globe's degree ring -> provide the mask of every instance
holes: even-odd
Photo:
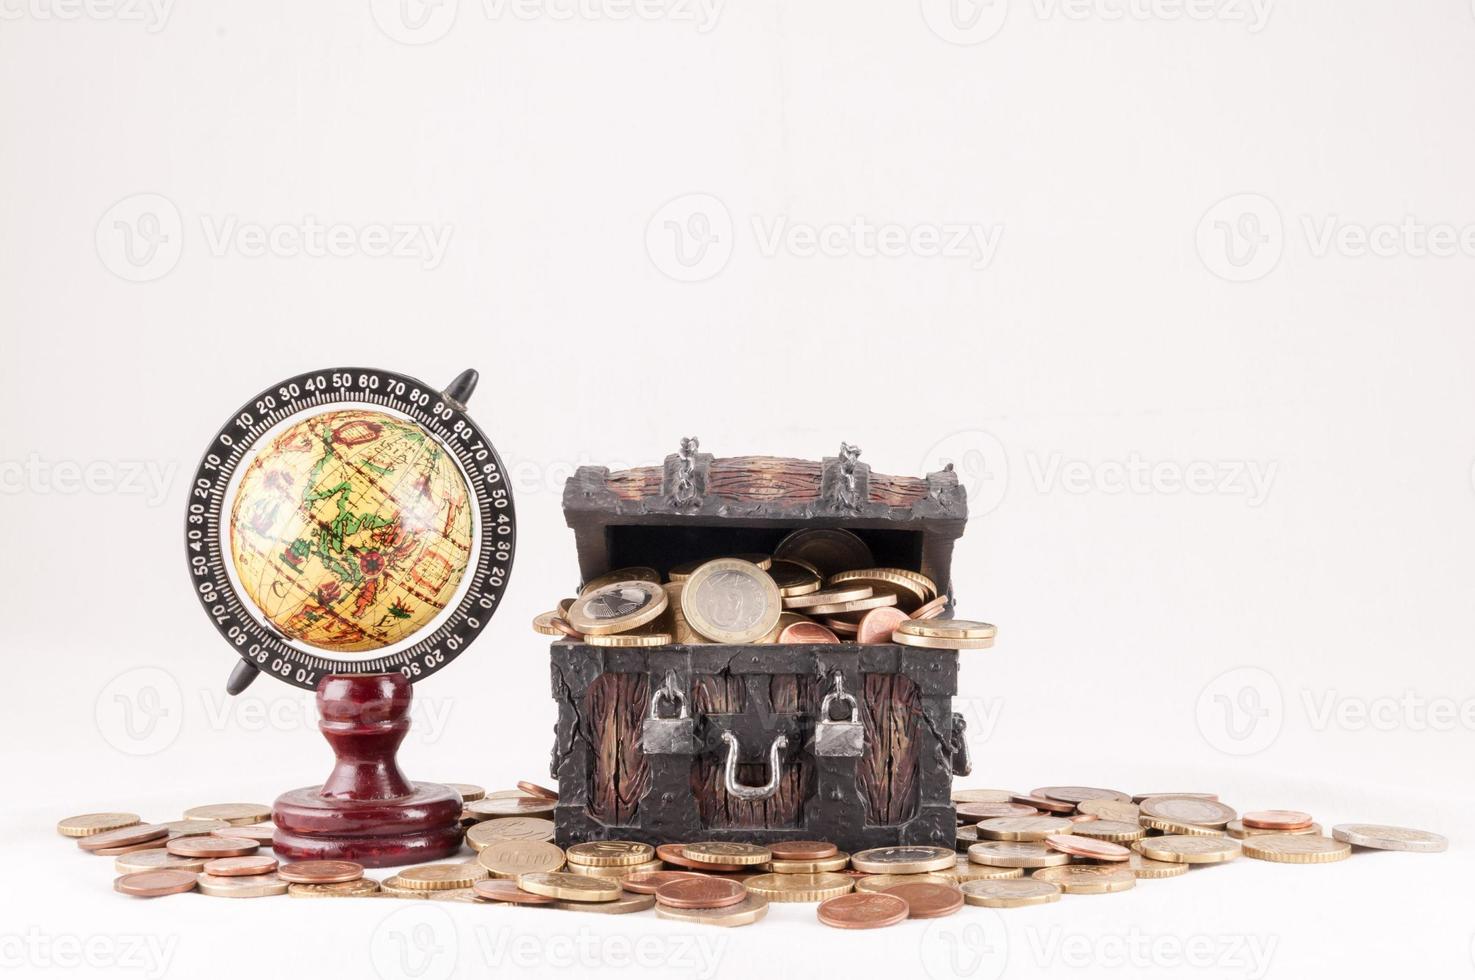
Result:
[[[265,389],[239,409],[219,431],[204,455],[190,487],[184,533],[191,580],[205,613],[247,666],[310,690],[327,674],[400,672],[413,682],[433,673],[458,655],[483,629],[502,601],[515,553],[516,525],[512,495],[503,463],[488,438],[467,415],[462,402],[475,377],[469,372],[453,384],[455,396],[400,373],[368,368],[335,368],[301,374]],[[231,537],[232,502],[229,491],[267,435],[280,429],[285,420],[311,417],[353,406],[411,420],[451,455],[464,478],[476,530],[457,600],[435,622],[379,656],[339,660],[332,649],[305,650],[250,611],[259,608],[230,575],[236,538]]]

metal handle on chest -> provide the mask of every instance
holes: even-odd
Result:
[[[738,782],[737,768],[740,751],[738,739],[731,731],[723,731],[721,736],[728,749],[724,772],[724,785],[728,794],[746,801],[755,801],[769,798],[777,792],[780,779],[780,753],[787,745],[787,738],[782,734],[776,735],[770,745],[768,756],[769,777],[767,783],[762,786],[749,786]]]

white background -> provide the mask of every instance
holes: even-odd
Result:
[[[537,975],[576,976],[604,958],[607,976],[889,975],[1289,977],[1473,973],[1468,909],[1475,701],[1471,648],[1475,190],[1475,15],[1467,1],[1290,0],[894,2],[475,2],[78,4],[77,0],[3,0],[0,30],[0,265],[5,648],[4,965],[37,976],[482,976],[520,966]],[[997,648],[964,657],[959,706],[969,717],[978,787],[1087,782],[1132,791],[1213,790],[1239,808],[1301,807],[1321,820],[1407,823],[1450,835],[1445,856],[1364,853],[1324,869],[1241,862],[1115,895],[996,915],[981,909],[873,934],[822,930],[809,906],[779,907],[755,929],[697,932],[663,921],[418,903],[134,901],[110,892],[110,861],[82,856],[50,828],[67,813],[126,808],[162,820],[195,803],[255,800],[322,778],[329,762],[304,694],[265,679],[233,702],[222,691],[233,658],[191,597],[180,540],[186,488],[200,451],[241,402],[278,378],[344,363],[387,367],[442,385],[466,365],[483,372],[472,410],[512,469],[521,529],[507,605],[471,653],[421,686],[403,764],[415,776],[504,786],[545,776],[553,716],[544,643],[526,622],[575,586],[574,544],[558,506],[563,479],[580,463],[654,464],[692,433],[707,452],[821,456],[852,440],[877,471],[915,475],[954,460],[975,513],[955,560],[960,613],[999,624]],[[331,228],[331,255],[303,237]],[[139,936],[165,952],[133,960]]]

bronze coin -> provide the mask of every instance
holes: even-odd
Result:
[[[492,901],[519,904],[540,905],[553,904],[559,901],[552,897],[524,891],[519,888],[515,880],[509,879],[484,879],[474,883],[472,888],[478,897]]]
[[[1119,844],[1087,837],[1070,834],[1053,834],[1046,836],[1045,841],[1048,846],[1054,849],[1073,856],[1103,861],[1119,862],[1128,860],[1133,852]]]
[[[906,900],[896,895],[871,892],[853,892],[820,902],[816,911],[820,923],[837,928],[850,929],[862,929],[877,928],[898,924],[908,918],[910,909]]]
[[[114,848],[144,844],[167,837],[169,832],[166,824],[136,824],[131,826],[92,835],[78,839],[79,848],[93,853]]]
[[[278,863],[275,858],[263,855],[218,858],[208,861],[203,868],[204,873],[219,877],[247,876],[271,873],[277,869]]]
[[[1268,810],[1266,811],[1250,811],[1241,815],[1240,820],[1246,827],[1261,829],[1288,830],[1298,830],[1309,826],[1313,821],[1312,815],[1301,811],[1285,810]]]
[[[834,632],[822,625],[812,622],[797,622],[789,625],[780,632],[777,642],[781,644],[837,644],[841,642]]]
[[[209,831],[212,836],[252,840],[264,846],[272,846],[275,827],[271,824],[252,824],[254,825],[236,826]]]
[[[749,895],[743,884],[734,881],[706,876],[700,876],[669,881],[657,887],[655,892],[656,900],[661,904],[677,908],[720,908],[739,903]]]
[[[1012,802],[1033,807],[1041,811],[1058,814],[1067,814],[1074,813],[1076,809],[1075,804],[1064,802],[1035,795],[1015,794],[1010,797]]]
[[[256,841],[239,838],[216,837],[212,835],[206,836],[178,838],[169,842],[167,846],[168,853],[188,857],[206,857],[213,858],[251,855],[260,848]]]
[[[839,849],[836,845],[825,841],[807,840],[777,842],[768,846],[774,860],[817,860],[837,854]]]
[[[657,846],[656,851],[658,858],[666,863],[689,869],[696,869],[706,872],[736,872],[752,870],[747,866],[724,864],[711,864],[695,861],[685,856],[682,843],[668,843]]]
[[[550,801],[557,802],[559,798],[557,791],[526,781],[520,781],[516,783],[517,789],[535,798]]]
[[[658,871],[639,872],[625,876],[621,879],[621,886],[627,891],[642,894],[655,894],[660,886],[669,882],[690,878],[709,877],[699,872],[687,871],[656,870]]]
[[[365,867],[354,862],[334,860],[308,860],[284,864],[278,871],[278,876],[287,882],[322,884],[356,880],[363,877]]]
[[[192,891],[197,885],[197,874],[184,871],[163,869],[126,874],[115,879],[114,887],[117,892],[138,897],[155,897]]]
[[[948,600],[948,596],[942,595],[930,601],[912,612],[910,618],[914,620],[922,620],[936,618],[945,610]]]
[[[855,639],[859,644],[890,643],[892,634],[899,625],[912,617],[894,607],[883,607],[870,610],[859,620]]]
[[[928,882],[909,882],[886,887],[879,894],[899,897],[908,905],[910,918],[937,918],[952,914],[964,906],[963,892],[954,885],[946,885]]]
[[[1042,813],[1038,808],[1020,803],[1008,802],[1010,803],[961,803],[955,805],[956,813],[960,821],[975,822],[995,817],[1012,816],[1032,816]]]
[[[852,638],[858,634],[858,623],[848,621],[838,617],[827,617],[824,621],[826,626],[832,630],[838,636]]]
[[[1099,820],[1098,815],[1087,813],[1078,813],[1067,818],[1073,823],[1077,824],[1090,822]]]

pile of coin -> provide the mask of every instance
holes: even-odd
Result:
[[[996,631],[989,623],[941,618],[948,609],[948,599],[926,575],[912,569],[876,566],[870,549],[857,535],[842,529],[801,529],[783,539],[772,554],[740,554],[678,564],[664,576],[655,568],[642,566],[620,568],[585,582],[577,597],[562,600],[557,607],[534,618],[535,632],[605,647],[651,647],[672,644],[745,644],[896,643],[923,648],[972,649],[992,647]]]

